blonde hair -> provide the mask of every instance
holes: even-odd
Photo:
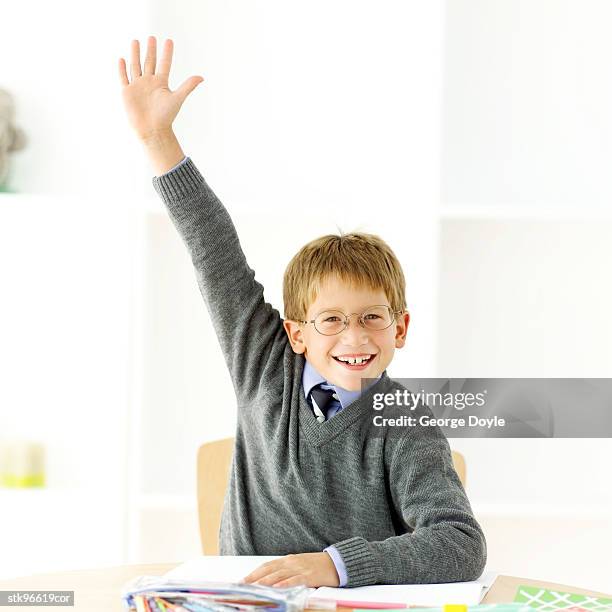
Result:
[[[353,286],[364,287],[374,290],[383,289],[394,311],[406,310],[405,289],[405,279],[400,263],[391,248],[377,235],[358,232],[338,235],[326,235],[311,241],[301,248],[289,263],[285,271],[283,283],[283,293],[285,318],[289,320],[305,320],[308,308],[315,300],[322,284],[329,279],[335,277]]]

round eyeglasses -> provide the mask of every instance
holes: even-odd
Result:
[[[323,335],[329,336],[338,334],[348,327],[350,318],[355,315],[357,316],[361,326],[372,331],[381,331],[390,327],[393,323],[397,314],[403,313],[403,310],[393,311],[390,306],[382,305],[368,307],[362,314],[354,313],[347,315],[341,311],[337,310],[326,310],[321,312],[313,319],[309,321],[301,320],[296,321],[303,324],[313,324],[317,332]]]

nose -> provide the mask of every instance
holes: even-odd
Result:
[[[347,326],[341,333],[343,344],[349,346],[353,346],[357,347],[367,343],[368,341],[368,330],[362,326],[359,319],[360,315],[356,314],[352,314],[347,316],[348,320]]]

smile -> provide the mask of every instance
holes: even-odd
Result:
[[[335,360],[340,364],[350,370],[359,370],[363,369],[375,358],[376,354],[370,354],[357,357],[341,356],[333,356],[334,360]]]

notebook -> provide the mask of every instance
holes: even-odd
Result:
[[[313,589],[310,599],[329,599],[337,601],[342,606],[350,602],[350,607],[381,608],[389,604],[420,606],[440,606],[450,603],[458,603],[468,605],[475,605],[479,603],[493,583],[497,574],[487,570],[477,581],[442,584],[408,585],[377,585],[353,588],[341,588],[321,587]],[[165,576],[179,579],[227,582],[239,582],[260,565],[279,557],[271,556],[201,556],[183,563],[169,572]]]

